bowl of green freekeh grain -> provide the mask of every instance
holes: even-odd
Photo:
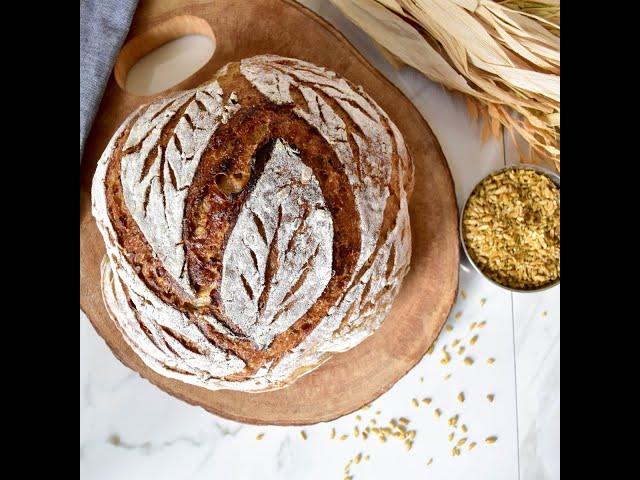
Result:
[[[460,236],[464,252],[474,268],[492,283],[509,290],[519,292],[537,292],[551,288],[560,283],[560,176],[554,172],[538,166],[520,164],[496,170],[485,177],[476,185],[464,204],[460,218]]]

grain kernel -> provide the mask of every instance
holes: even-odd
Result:
[[[497,437],[495,436],[490,436],[485,439],[485,443],[489,444],[493,444],[497,441]]]
[[[265,434],[263,433],[258,433],[260,434],[256,435],[256,440],[262,440],[264,438]]]

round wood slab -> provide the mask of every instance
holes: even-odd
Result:
[[[452,307],[457,290],[459,252],[457,227],[458,215],[452,178],[438,142],[424,119],[407,98],[364,59],[338,31],[311,11],[291,1],[265,0],[256,1],[234,0],[208,2],[173,0],[140,3],[128,39],[115,69],[116,77],[111,77],[87,144],[81,166],[80,259],[80,306],[113,352],[123,363],[171,395],[221,416],[242,422],[257,424],[302,425],[331,420],[354,411],[376,399],[410,370],[423,356],[438,335]],[[378,331],[352,350],[336,355],[319,368],[283,390],[261,393],[244,393],[225,390],[214,392],[160,376],[144,365],[125,342],[106,312],[100,291],[100,265],[105,249],[90,210],[90,183],[99,157],[116,128],[135,107],[150,99],[128,94],[120,87],[128,69],[144,54],[167,41],[189,33],[214,34],[217,44],[213,57],[203,68],[170,90],[190,88],[206,81],[225,63],[256,55],[269,53],[300,58],[329,68],[364,88],[389,115],[403,133],[416,167],[416,183],[410,207],[413,247],[411,269],[391,312]]]

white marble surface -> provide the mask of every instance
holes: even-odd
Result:
[[[362,452],[362,462],[352,464],[349,473],[355,479],[417,478],[499,480],[560,478],[559,420],[560,404],[560,287],[538,294],[512,294],[495,287],[461,266],[461,290],[467,298],[459,297],[449,322],[454,330],[443,331],[432,356],[427,356],[409,374],[367,409],[329,423],[308,427],[261,427],[244,425],[222,419],[170,397],[120,364],[80,313],[80,456],[81,478],[88,480],[250,479],[259,475],[261,479],[344,479],[346,463]],[[498,166],[517,161],[515,150],[508,140],[480,142],[481,126],[471,122],[461,101],[410,69],[393,70],[364,35],[327,2],[320,0],[302,1],[336,26],[370,61],[411,98],[433,128],[451,167],[459,201],[485,173]],[[380,426],[399,416],[408,418],[408,430],[416,430],[415,442],[409,452],[401,440],[393,437],[383,444],[375,437],[354,437],[354,425],[363,430],[374,417]],[[460,415],[453,442],[446,437],[452,430],[446,420],[456,413]],[[461,438],[468,437],[459,457],[450,455],[453,445]],[[446,344],[453,357],[448,365],[440,364],[442,346]],[[411,399],[432,398],[432,404],[414,407]],[[493,435],[498,437],[496,444],[485,444],[484,439]],[[473,366],[462,363],[465,355],[474,359]],[[465,392],[464,404],[457,401],[458,392]],[[480,335],[474,346],[468,342],[474,334]],[[433,413],[437,407],[443,412],[439,420]],[[460,344],[467,348],[462,356],[457,353]],[[473,440],[478,444],[471,452],[467,447]],[[469,328],[486,320],[484,328]],[[494,402],[487,401],[486,394],[495,394]],[[462,342],[455,348],[450,347],[456,338]],[[496,358],[493,366],[486,363],[488,357]],[[460,429],[463,423],[469,428],[465,435]],[[329,438],[335,427],[336,439]]]

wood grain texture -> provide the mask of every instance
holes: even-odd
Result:
[[[234,0],[203,2],[174,0],[170,2],[142,1],[134,18],[128,41],[138,38],[135,56],[140,56],[157,47],[157,35],[148,32],[162,32],[163,38],[171,39],[170,29],[176,37],[189,33],[190,24],[202,29],[202,23],[189,17],[176,21],[174,17],[189,16],[204,19],[211,27],[217,43],[213,57],[202,69],[164,93],[191,88],[213,77],[214,73],[227,62],[266,53],[295,57],[325,66],[364,88],[389,115],[403,133],[416,167],[416,184],[410,207],[413,244],[411,270],[389,316],[378,331],[352,350],[336,355],[322,366],[285,389],[262,393],[247,393],[223,390],[214,392],[160,376],[146,367],[127,345],[105,310],[100,290],[100,265],[105,249],[90,209],[90,183],[99,157],[113,133],[131,111],[151,98],[128,94],[111,77],[85,149],[81,170],[80,254],[81,307],[114,353],[123,363],[171,395],[224,417],[243,422],[256,424],[301,425],[331,420],[356,410],[384,393],[419,361],[438,335],[452,307],[457,290],[459,252],[457,226],[458,215],[452,179],[438,142],[425,121],[407,98],[366,61],[340,33],[311,11],[291,1],[265,0],[256,1]],[[131,65],[131,50],[125,46],[126,62]],[[119,76],[126,75],[126,68],[120,63]],[[151,42],[141,42],[146,36]]]

